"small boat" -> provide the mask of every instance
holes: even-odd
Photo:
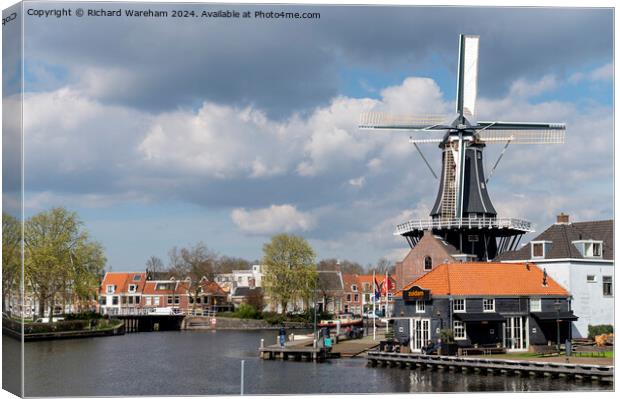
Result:
[[[318,323],[318,327],[323,328],[323,327],[336,328],[339,326],[341,328],[351,327],[358,326],[363,326],[363,319],[360,317],[354,317],[350,315],[342,315],[336,319],[328,320],[322,320]]]

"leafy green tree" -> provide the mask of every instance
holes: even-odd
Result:
[[[270,241],[263,246],[264,255],[262,261],[264,268],[263,282],[266,292],[272,301],[281,305],[283,312],[286,312],[288,304],[300,299],[307,303],[314,291],[317,277],[314,251],[308,242],[303,237],[287,234],[273,236]]]
[[[11,313],[9,306],[9,301],[19,293],[19,287],[22,280],[21,253],[21,243],[22,227],[20,222],[14,217],[7,213],[2,213],[2,281],[3,297],[2,308],[4,312]]]
[[[24,273],[26,278],[39,300],[39,315],[43,316],[48,306],[50,320],[53,315],[53,311],[58,294],[65,295],[70,292],[80,298],[87,298],[95,293],[99,283],[99,279],[104,269],[106,261],[102,247],[99,243],[92,241],[76,213],[70,212],[63,208],[54,208],[33,216],[26,221],[24,231]]]

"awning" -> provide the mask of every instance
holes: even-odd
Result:
[[[505,321],[505,317],[497,313],[493,312],[485,312],[483,313],[453,313],[454,317],[464,322],[487,322],[491,321],[498,322]]]
[[[569,320],[574,321],[578,320],[578,317],[574,315],[572,311],[568,312],[569,311],[559,312],[559,318],[558,316],[558,312],[533,312],[530,314],[539,320],[543,321],[564,320]]]

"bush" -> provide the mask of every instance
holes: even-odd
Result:
[[[453,343],[454,341],[454,337],[453,330],[451,329],[441,329],[439,332],[439,337],[442,341],[442,343]]]
[[[87,312],[74,313],[70,314],[66,314],[61,317],[64,317],[66,321],[67,320],[83,320],[100,319],[104,317],[104,316],[99,313],[91,311],[85,311]]]
[[[265,321],[269,324],[272,325],[282,324],[286,319],[285,315],[278,314],[274,312],[263,312],[262,316]]]
[[[598,335],[604,334],[608,334],[613,333],[613,326],[611,325],[588,325],[588,338],[593,339]]]
[[[244,304],[239,305],[238,309],[235,311],[236,317],[242,318],[245,319],[259,319],[260,317],[260,313],[252,306],[244,303]]]

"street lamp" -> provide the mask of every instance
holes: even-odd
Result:
[[[557,315],[556,318],[557,343],[557,347],[558,355],[560,354],[560,312],[561,304],[559,300],[559,299],[554,302],[554,305],[553,305]]]

